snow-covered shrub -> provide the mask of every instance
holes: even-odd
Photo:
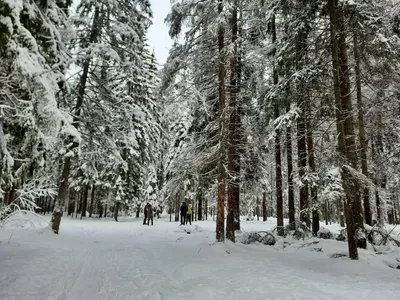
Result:
[[[346,241],[347,239],[347,233],[345,229],[342,229],[338,235],[336,236],[336,240],[339,241]]]
[[[13,207],[9,206],[4,206],[0,211],[0,227],[14,228],[27,229],[42,228],[46,227],[50,224],[39,215],[32,211],[26,210],[20,210],[18,206],[14,205]]]
[[[314,237],[314,235],[312,231],[303,223],[299,222],[296,222],[296,229],[293,231],[285,232],[285,237],[291,235],[289,236],[293,236],[296,239],[300,240],[301,239],[309,239]]]
[[[333,238],[333,234],[329,231],[329,229],[322,227],[321,227],[317,234],[317,237],[323,239],[331,239]]]
[[[246,232],[240,237],[239,242],[240,242],[244,244],[250,244],[258,242],[261,237],[258,232]]]
[[[261,231],[257,232],[258,231],[253,231],[251,232],[245,232],[242,236],[238,238],[238,242],[245,244],[261,243],[265,245],[269,245],[271,246],[275,245],[276,241],[276,239],[274,235],[270,233],[265,231]]]
[[[393,231],[394,227],[392,230],[388,231],[384,228],[380,227],[373,227],[366,225],[365,228],[365,234],[368,240],[371,244],[380,246],[381,245],[385,246],[390,244],[395,246],[400,247],[400,241],[397,236],[393,234]]]
[[[260,241],[262,244],[271,246],[275,245],[276,241],[276,237],[271,234],[266,232],[265,233],[261,233],[261,236]]]

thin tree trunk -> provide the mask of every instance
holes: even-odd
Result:
[[[180,207],[180,203],[183,201],[180,201],[180,198],[177,198],[175,201],[175,222],[178,222],[179,221]]]
[[[16,198],[16,187],[14,184],[9,194],[9,203],[7,204],[10,204],[14,202]]]
[[[117,223],[118,221],[118,216],[120,207],[120,203],[121,202],[117,201],[114,208],[114,218]]]
[[[225,143],[226,139],[225,124],[225,76],[224,49],[224,28],[220,23],[218,30],[218,43],[219,55],[218,70],[219,92],[219,110],[220,114],[219,123],[219,141],[220,143],[219,148],[218,171],[218,192],[217,209],[216,232],[216,238],[218,242],[222,242],[225,240],[224,223],[225,223],[224,219],[225,215],[224,211],[225,207],[226,174],[225,167],[226,150]],[[222,17],[223,7],[223,0],[218,0],[218,12]]]
[[[263,211],[263,220],[264,222],[267,221],[267,205],[266,192],[263,192],[263,201],[262,205]]]
[[[103,209],[100,197],[98,197],[96,203],[96,210],[99,215],[99,218],[102,218],[103,212],[102,214],[103,210]]]
[[[197,219],[200,221],[203,220],[203,202],[201,190],[198,196],[198,212],[197,210],[198,215]]]
[[[375,191],[375,200],[376,204],[377,218],[377,224],[380,226],[384,225],[383,224],[382,220],[381,203],[379,195],[379,191],[378,190],[379,186],[378,185]]]
[[[307,100],[306,97],[306,90],[304,81],[300,81],[297,85],[297,96],[298,100],[297,104],[300,109],[299,115],[297,119],[297,140],[298,172],[300,184],[299,189],[300,215],[300,221],[304,223],[309,227],[310,226],[309,209],[309,202],[308,183],[305,178],[307,166],[307,143],[306,138],[307,134],[306,130],[305,109]],[[296,39],[296,52],[297,58],[296,65],[296,69],[301,72],[305,65],[305,55],[304,53],[306,48],[307,38],[306,26],[303,26]]]
[[[61,220],[64,209],[65,204],[65,200],[67,195],[69,183],[68,182],[71,165],[71,157],[69,156],[64,158],[64,162],[61,177],[61,182],[60,184],[53,214],[51,221],[51,226],[54,233],[58,235]],[[84,63],[83,68],[82,74],[80,78],[77,101],[76,105],[74,110],[73,125],[78,131],[79,128],[79,119],[80,115],[86,88],[86,84],[89,71],[89,67],[91,59],[87,58]],[[92,28],[88,42],[89,44],[93,43],[97,40],[99,33],[100,27],[99,21],[100,9],[97,5],[94,14]],[[75,148],[78,146],[76,142],[74,142],[72,147]]]
[[[226,225],[226,238],[235,243],[235,221],[238,222],[235,218],[235,209],[239,200],[240,191],[239,190],[239,174],[240,160],[239,149],[240,145],[239,124],[240,120],[239,119],[237,97],[238,97],[237,90],[237,37],[238,31],[237,4],[237,0],[234,0],[231,21],[232,39],[232,43],[235,47],[230,59],[230,87],[229,91],[230,93],[229,110],[230,114],[229,123],[228,163],[228,211]]]
[[[243,6],[241,1],[236,0],[236,6],[239,10],[239,20],[237,20],[237,27],[238,39],[236,43],[237,45],[237,66],[236,70],[237,76],[236,92],[237,96],[241,95],[242,76],[242,64],[243,50],[242,46],[243,28]],[[240,179],[240,158],[243,152],[245,141],[243,133],[241,121],[241,117],[243,113],[243,96],[238,103],[237,108],[237,123],[237,143],[241,146],[237,149],[238,153],[238,161],[236,166],[237,168],[236,172],[238,176],[238,184]],[[234,226],[235,230],[240,230],[240,186],[238,186],[236,190],[237,194],[237,201],[235,201],[234,218]]]
[[[91,199],[89,210],[89,218],[93,217],[92,216],[94,206],[95,190],[95,185],[93,184],[92,183]]]
[[[47,204],[49,200],[46,196],[43,200],[42,212],[44,216],[46,214]]]
[[[283,209],[283,203],[282,180],[281,152],[280,137],[280,130],[275,129],[275,141],[274,145],[275,151],[275,162],[276,184],[276,194],[277,216],[277,231],[278,235],[283,236],[284,232]],[[275,44],[277,39],[276,32],[275,15],[273,15],[271,21],[272,39],[272,43]],[[274,118],[276,119],[280,117],[279,104],[277,99],[275,97],[274,102]],[[277,85],[279,80],[278,75],[277,67],[275,64],[273,67],[273,81],[274,85]],[[276,54],[274,51],[274,55]]]
[[[51,208],[52,204],[54,200],[51,198],[49,198],[47,209],[47,213],[50,213],[52,211]]]
[[[307,116],[306,118],[307,136],[308,160],[310,169],[312,173],[316,175],[317,170],[316,169],[314,150],[313,133],[311,117],[311,112],[310,105],[307,105]],[[312,183],[310,187],[311,193],[312,215],[312,232],[316,235],[320,228],[319,219],[319,205],[317,195],[317,188],[316,183]]]
[[[355,70],[356,82],[357,98],[358,118],[358,122],[360,150],[361,166],[363,175],[368,177],[367,152],[367,145],[365,135],[364,112],[362,100],[361,79],[361,73],[360,64],[361,62],[359,50],[358,35],[355,29],[353,32],[354,53],[355,61]],[[364,214],[366,224],[372,226],[372,218],[370,205],[369,194],[369,190],[366,186],[363,190],[363,194]]]
[[[292,145],[292,141],[291,128],[289,125],[286,129],[286,139],[287,161],[287,165],[288,191],[288,195],[289,217],[289,230],[295,230],[296,228],[295,217],[295,203],[294,196],[293,173],[293,168]],[[290,102],[287,106],[287,112],[290,111]]]
[[[88,196],[89,186],[90,185],[86,184],[84,192],[82,204],[81,211],[81,220],[84,217],[86,217],[87,203]]]
[[[205,219],[208,220],[208,201],[206,198],[205,203]]]
[[[329,216],[328,209],[328,201],[325,201],[324,207],[324,211],[325,225],[328,225]]]
[[[3,202],[5,206],[8,205],[9,205],[10,191],[6,191],[3,197]]]
[[[77,194],[77,200],[75,210],[75,218],[77,218],[78,212],[81,211],[82,201],[82,193],[80,192],[78,193]]]

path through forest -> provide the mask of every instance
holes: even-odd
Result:
[[[283,248],[280,244],[275,246],[232,244],[215,244],[213,221],[196,222],[191,227],[192,233],[188,234],[176,223],[170,223],[166,220],[155,220],[155,226],[143,226],[140,220],[131,219],[116,223],[111,221],[87,220],[80,221],[63,218],[60,236],[55,236],[47,229],[40,228],[18,229],[14,227],[0,229],[0,300],[15,299],[21,300],[42,299],[78,300],[95,299],[172,299],[264,299],[398,299],[399,291],[400,271],[389,268],[368,251],[362,252],[360,261],[350,261],[346,258],[333,259],[329,257],[329,253],[346,251],[346,244],[333,241],[322,241],[318,247],[322,247],[322,253],[300,245]],[[264,222],[249,222],[242,225],[245,231],[256,229],[264,230],[273,227],[274,221]]]

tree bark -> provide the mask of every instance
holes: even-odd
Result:
[[[283,203],[282,180],[282,169],[281,162],[282,164],[281,155],[280,134],[280,130],[275,129],[275,141],[274,145],[275,155],[275,164],[276,186],[276,194],[277,216],[277,231],[278,235],[283,236],[284,232],[283,209]],[[272,42],[274,45],[277,39],[276,30],[275,15],[273,15],[271,20]],[[274,118],[276,119],[280,117],[280,112],[279,105],[277,99],[274,99]],[[277,85],[279,81],[277,67],[274,63],[273,70],[273,81],[274,85]],[[274,56],[276,54],[274,50]]]
[[[9,205],[10,191],[6,191],[3,197],[3,202],[5,206],[8,205]]]
[[[226,238],[235,243],[235,222],[239,222],[235,218],[235,212],[237,204],[240,200],[239,197],[240,193],[239,188],[240,164],[240,159],[239,150],[240,144],[239,123],[240,123],[238,110],[237,77],[237,46],[238,24],[238,17],[237,0],[234,0],[233,4],[231,22],[230,27],[231,25],[232,36],[231,41],[234,46],[234,50],[230,59],[230,88],[229,90],[230,94],[229,109],[230,115],[228,128],[229,132],[228,154],[228,211],[226,225]]]
[[[86,217],[87,203],[88,196],[89,186],[90,185],[86,184],[84,192],[82,204],[81,211],[81,220],[84,217]]]
[[[117,201],[114,208],[114,218],[117,223],[118,221],[118,216],[120,207],[120,203],[121,202]]]
[[[267,205],[266,192],[263,192],[263,201],[262,205],[263,213],[263,220],[264,222],[267,221]]]
[[[205,199],[205,219],[208,220],[208,201],[209,200]]]
[[[224,211],[225,207],[226,172],[225,169],[226,148],[225,143],[226,139],[225,124],[225,75],[224,50],[224,28],[220,23],[218,30],[218,43],[219,55],[218,70],[219,92],[219,110],[220,114],[219,121],[219,142],[218,175],[218,192],[217,209],[216,232],[216,238],[218,242],[223,242],[225,239],[224,225],[225,221],[224,219],[225,215]],[[222,17],[223,7],[223,0],[218,0],[218,12]]]
[[[311,172],[316,175],[317,170],[316,169],[314,150],[313,133],[311,117],[311,111],[309,103],[307,106],[306,128],[307,132],[307,139],[308,157],[308,161]],[[310,189],[311,191],[312,216],[312,231],[316,236],[320,228],[319,219],[319,206],[317,192],[317,188],[316,183],[311,183]]]
[[[375,198],[376,206],[377,220],[377,224],[380,226],[384,225],[383,224],[382,220],[381,203],[378,189],[379,187],[379,182],[375,191]]]
[[[92,216],[94,206],[95,190],[95,185],[93,184],[92,183],[91,199],[90,205],[89,208],[89,218],[93,217]]]
[[[203,220],[203,202],[201,190],[200,189],[200,193],[198,195],[198,201],[197,201],[198,203],[197,218],[199,221]]]
[[[360,154],[362,174],[368,178],[367,152],[367,145],[365,135],[364,110],[362,101],[361,78],[361,66],[360,68],[361,60],[359,50],[358,35],[355,29],[353,32],[354,53],[355,63],[355,70],[356,84],[357,98],[358,120],[359,137],[360,149]],[[363,194],[364,214],[366,224],[372,226],[372,218],[370,204],[369,194],[369,190],[366,186],[363,190]]]
[[[64,159],[63,169],[61,176],[61,180],[51,222],[51,226],[54,233],[58,235],[61,220],[64,209],[65,204],[65,200],[67,195],[69,183],[68,182],[71,165],[71,157],[67,155]],[[79,127],[79,118],[81,113],[81,109],[83,102],[85,92],[86,88],[86,84],[89,71],[89,67],[91,59],[87,58],[84,63],[83,68],[82,74],[80,78],[77,101],[74,111],[73,125],[78,131]],[[93,17],[93,22],[88,44],[94,43],[97,39],[100,31],[99,24],[100,9],[97,5]],[[76,148],[78,146],[76,142],[74,142],[71,150]]]
[[[293,168],[292,145],[292,141],[291,128],[289,125],[286,129],[286,143],[287,161],[287,165],[288,173],[287,171],[288,189],[288,195],[289,217],[289,230],[295,230],[296,228],[295,217],[295,201],[294,196],[293,173]],[[290,103],[288,103],[287,108],[287,112],[291,111],[290,110]]]
[[[70,157],[66,157],[63,167],[62,175],[61,176],[62,180],[59,188],[54,210],[53,213],[52,217],[51,222],[52,229],[55,234],[58,234],[65,201],[67,195],[68,189],[68,180],[71,161]]]
[[[334,83],[336,114],[336,121],[338,130],[338,150],[342,157],[341,168],[341,175],[346,196],[344,208],[346,219],[348,239],[349,257],[352,259],[358,259],[357,242],[357,230],[363,225],[359,223],[358,215],[359,189],[358,182],[350,172],[349,167],[357,169],[357,158],[354,127],[353,122],[350,83],[344,18],[344,14],[342,9],[337,0],[328,0],[328,5],[331,23],[332,51],[332,68]]]
[[[301,80],[297,85],[297,97],[298,99],[297,104],[300,109],[299,115],[297,119],[297,140],[298,172],[300,184],[299,189],[300,215],[300,221],[306,224],[308,228],[310,226],[309,209],[309,200],[308,183],[305,178],[307,166],[307,143],[306,139],[307,135],[306,128],[305,112],[306,108],[306,89],[304,80]],[[300,73],[305,66],[305,54],[307,42],[307,32],[306,25],[302,23],[302,27],[296,37],[296,68]],[[302,6],[301,0],[297,4]]]
[[[177,197],[175,201],[175,222],[178,222],[179,221],[180,211],[180,202],[181,204],[180,198]]]

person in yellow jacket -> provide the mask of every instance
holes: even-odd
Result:
[[[188,220],[191,226],[192,214],[192,210],[193,212],[192,207],[192,205],[190,204],[189,203],[188,208],[186,219],[186,225],[188,222]]]

